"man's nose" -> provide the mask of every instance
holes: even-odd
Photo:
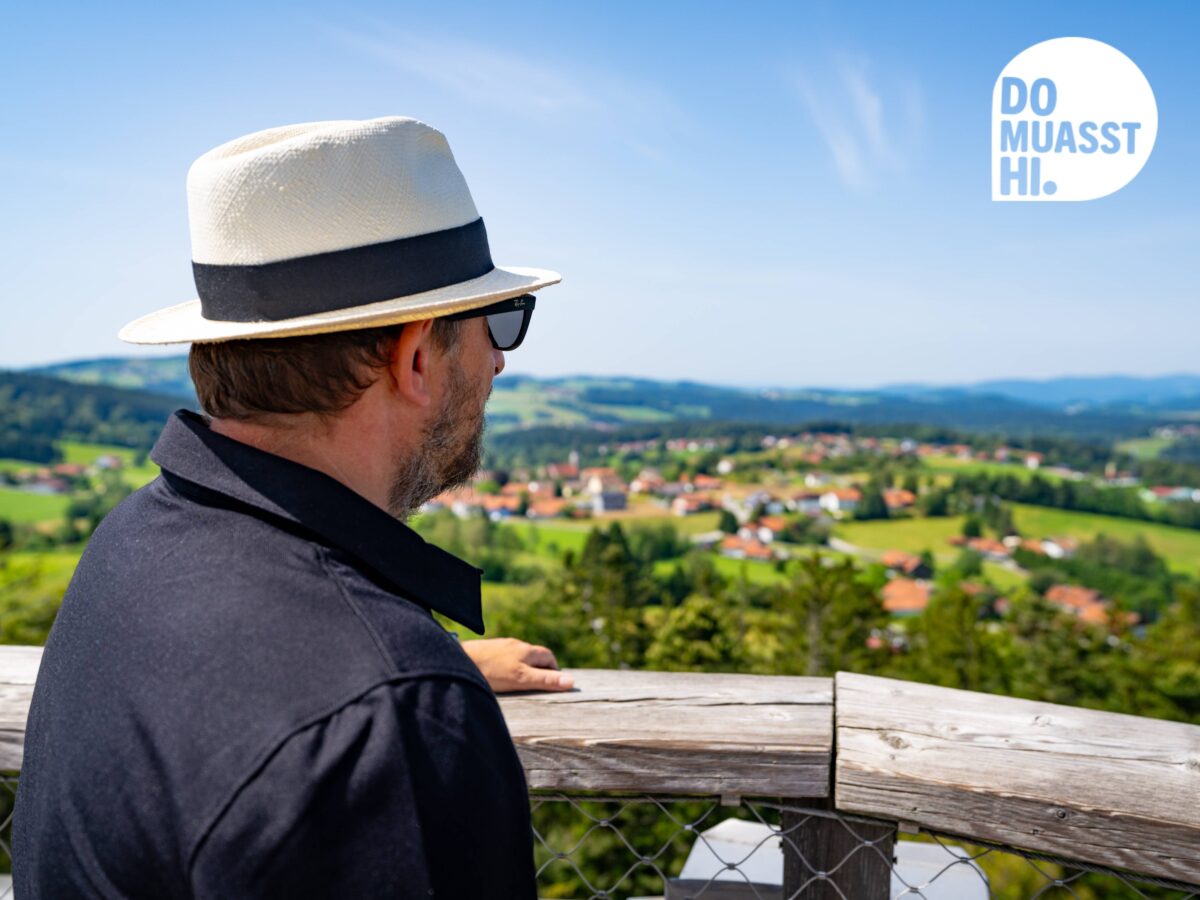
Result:
[[[494,364],[494,377],[499,375],[505,367],[505,356],[503,352],[493,348],[492,352]]]

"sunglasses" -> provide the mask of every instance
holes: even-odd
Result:
[[[491,341],[494,348],[501,351],[507,351],[515,349],[521,344],[526,334],[535,304],[535,297],[530,293],[506,299],[487,306],[445,316],[449,320],[461,320],[486,316]]]

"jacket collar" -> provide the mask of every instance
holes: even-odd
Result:
[[[168,474],[233,499],[263,513],[282,518],[352,556],[392,585],[397,592],[482,634],[484,630],[481,606],[480,571],[450,554],[424,541],[417,533],[340,482],[315,470],[215,433],[198,414],[180,409],[169,419],[150,456]]]

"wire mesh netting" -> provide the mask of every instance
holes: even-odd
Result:
[[[12,896],[11,881],[11,841],[12,823],[18,779],[15,774],[0,774],[0,900],[6,900]]]
[[[894,835],[886,823],[783,801],[766,800],[533,793],[531,799],[539,897],[577,900],[651,898],[667,900],[791,900],[808,897],[855,899],[853,871],[872,866],[884,871],[890,897],[959,900],[1038,898],[1090,900],[1183,900],[1200,897],[1200,888],[1016,849],[928,833]],[[11,897],[11,831],[17,776],[0,774],[0,900]]]
[[[536,793],[531,796],[539,893],[542,898],[613,898],[662,898],[666,900],[755,898],[769,900],[816,897],[855,900],[864,868],[875,868],[890,897],[956,900],[1035,898],[1113,900],[1200,897],[1200,888],[1019,850],[926,833],[895,835],[886,823],[779,801],[639,796],[601,796]]]

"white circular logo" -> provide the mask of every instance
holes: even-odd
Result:
[[[1037,43],[1014,57],[1001,72],[993,91],[992,136],[992,199],[1000,201],[1089,201],[1112,194],[1132,181],[1150,156],[1157,134],[1157,107],[1150,84],[1135,63],[1114,47],[1090,38],[1064,37]]]

